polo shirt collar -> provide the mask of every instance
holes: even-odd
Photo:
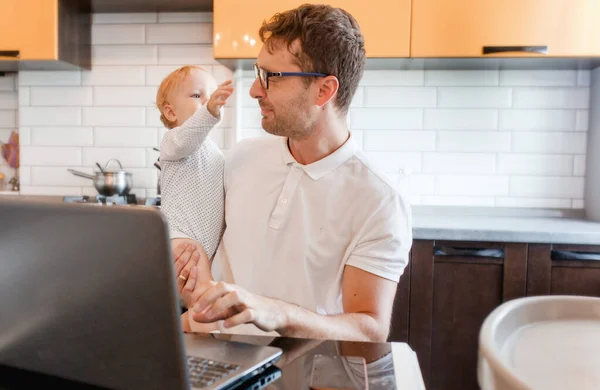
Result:
[[[333,171],[343,164],[355,155],[356,151],[356,147],[353,136],[351,134],[343,145],[331,154],[322,159],[310,164],[306,165],[299,164],[295,159],[289,150],[287,137],[282,137],[282,152],[283,162],[287,165],[294,164],[304,170],[309,177],[314,180],[318,180],[329,173]]]

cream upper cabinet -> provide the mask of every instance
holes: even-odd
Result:
[[[412,8],[411,57],[439,57],[522,56],[573,57],[600,56],[600,1],[596,0],[412,0]]]
[[[291,9],[305,3],[324,3],[345,9],[357,19],[365,39],[365,46],[368,58],[393,58],[409,56],[410,25],[410,12],[411,0],[335,0],[313,1],[283,0],[214,0],[214,23],[213,28],[214,50],[214,57],[218,59],[241,59],[256,58],[261,46],[258,31],[264,20],[269,18],[276,13]]]

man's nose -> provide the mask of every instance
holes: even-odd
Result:
[[[266,93],[265,89],[263,88],[258,78],[256,78],[252,84],[250,89],[249,92],[250,96],[255,99],[263,99]]]

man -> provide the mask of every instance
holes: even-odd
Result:
[[[213,263],[213,273],[219,282],[198,282],[191,248],[176,247],[176,271],[181,274],[180,288],[192,308],[186,313],[197,323],[213,323],[220,320],[225,328],[251,323],[265,332],[276,332],[284,336],[325,339],[383,341],[387,339],[393,302],[397,283],[407,263],[412,240],[410,208],[405,200],[383,174],[374,169],[356,147],[346,122],[349,106],[363,73],[365,60],[364,40],[356,20],[343,10],[324,5],[304,5],[275,16],[259,30],[263,45],[255,65],[256,78],[249,92],[261,106],[262,126],[268,133],[279,136],[245,140],[234,147],[225,166],[226,228]]]

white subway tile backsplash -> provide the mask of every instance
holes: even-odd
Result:
[[[515,176],[510,178],[510,195],[516,197],[562,198],[583,198],[584,192],[584,178],[574,177],[546,177],[524,176]]]
[[[23,146],[20,150],[20,163],[24,166],[56,166],[61,167],[76,166],[80,166],[82,161],[82,151],[81,147],[56,147],[34,146]]]
[[[208,23],[189,23],[185,24],[177,23],[175,24],[160,24],[148,25],[146,28],[146,43],[153,44],[212,44],[212,24]]]
[[[18,132],[19,130],[19,143],[21,146],[26,145],[30,145],[31,143],[31,129],[27,127],[19,127]]]
[[[94,167],[97,161],[103,168],[107,162],[112,159],[116,159],[120,162],[124,169],[131,168],[142,167],[146,167],[146,154],[144,148],[119,148],[97,147],[83,147],[83,161],[82,165],[88,167]],[[118,164],[113,161],[109,167],[118,168]]]
[[[501,197],[496,198],[495,207],[505,207],[538,208],[571,208],[571,200],[569,199],[538,198],[519,198]]]
[[[574,158],[574,164],[573,175],[576,176],[585,176],[586,168],[586,155],[575,155]]]
[[[18,97],[18,102],[19,106],[29,106],[30,104],[30,87],[21,87],[19,88]]]
[[[41,196],[81,196],[82,192],[80,187],[65,187],[43,186],[38,186],[22,185],[20,188],[20,195]]]
[[[538,155],[516,154],[498,154],[497,171],[499,174],[518,175],[558,175],[571,176],[573,169],[573,157],[569,155]]]
[[[567,154],[573,154],[578,153],[583,155],[586,151],[586,133],[562,133],[556,132],[550,133],[528,132],[513,133],[513,144],[512,151],[522,153],[544,153]]]
[[[30,129],[31,144],[35,146],[89,146],[93,145],[93,133],[92,128],[88,127],[35,127]],[[23,128],[19,130],[21,135]]]
[[[148,107],[146,110],[146,126],[163,128],[164,126],[160,119],[160,111],[155,107]]]
[[[82,85],[105,86],[116,86],[139,85],[145,85],[145,66],[120,66],[116,65],[112,66],[94,65],[90,71],[86,70],[82,71]]]
[[[92,105],[92,87],[30,87],[30,106],[88,106]]]
[[[158,18],[156,13],[139,13],[96,13],[92,14],[92,21],[93,25],[104,24],[129,24],[136,23],[147,24],[156,23]]]
[[[588,131],[589,123],[589,111],[587,110],[578,110],[576,113],[576,131],[582,131],[586,132]]]
[[[383,108],[392,107],[405,107],[409,108],[420,107],[436,107],[436,88],[418,87],[367,87],[366,92],[365,107]]]
[[[411,194],[416,195],[429,195],[434,194],[435,190],[435,175],[417,174],[410,174],[407,181],[409,186],[409,190]]]
[[[12,128],[16,127],[16,119],[17,115],[15,111],[13,110],[0,110],[0,128]]]
[[[437,175],[435,184],[436,194],[443,195],[463,196],[468,194],[470,196],[506,196],[509,192],[509,177],[505,176],[460,175]]]
[[[162,65],[183,64],[203,64],[207,65],[220,64],[213,59],[212,49],[213,50],[211,45],[160,45],[158,49],[158,64]]]
[[[5,76],[0,76],[0,91],[16,91],[16,85],[17,79],[15,76],[11,75],[3,75]]]
[[[415,172],[421,171],[422,161],[422,154],[417,152],[365,152],[365,155],[370,163],[374,164],[378,169],[386,173],[397,173],[402,169],[409,169]]]
[[[366,108],[364,109],[356,109],[350,111],[350,127],[354,129],[361,129],[366,130],[370,129],[381,130],[408,130],[419,129],[423,127],[423,111],[420,109],[388,109]]]
[[[232,80],[233,84],[235,85],[234,75],[232,70],[222,65],[213,65],[212,68],[212,74],[213,76],[216,80],[218,84],[220,84],[226,81],[231,80]]]
[[[81,71],[20,71],[18,77],[19,86],[62,86],[81,85]]]
[[[365,132],[364,137],[364,151],[430,151],[435,149],[435,132],[429,131],[407,131],[374,130]]]
[[[212,12],[158,12],[158,22],[161,23],[213,23],[213,16]]]
[[[458,196],[421,196],[421,204],[424,204],[436,206],[456,206],[479,207],[494,207],[494,197],[480,197]]]
[[[0,110],[16,110],[18,107],[18,97],[16,92],[12,91],[0,91]]]
[[[469,109],[425,109],[424,116],[424,129],[455,130],[492,130],[497,128],[498,124],[498,110],[494,109],[479,109],[475,110]]]
[[[350,106],[351,108],[360,107],[364,107],[365,105],[365,88],[363,87],[358,87],[354,95]],[[254,101],[254,104],[256,104],[256,100],[248,96],[250,99]]]
[[[148,106],[155,106],[157,89],[156,87],[128,86],[122,87],[94,87],[93,92],[93,96],[94,106]]]
[[[163,79],[170,73],[180,67],[180,65],[154,65],[146,67],[146,85],[151,86],[159,86]]]
[[[577,84],[577,70],[504,70],[500,72],[500,85],[505,86],[573,86]]]
[[[365,70],[360,84],[364,86],[409,86],[424,85],[424,71],[420,70],[409,70],[400,72],[391,70],[383,70],[379,71],[371,70]]]
[[[574,131],[576,126],[576,111],[572,110],[523,110],[516,109],[512,110],[500,110],[500,116],[499,125],[500,129],[507,130],[549,131]]]
[[[158,48],[154,45],[94,45],[92,48],[92,58],[93,66],[98,65],[148,65],[157,63],[158,53]]]
[[[74,174],[68,171],[66,167],[31,167],[31,176],[30,181],[32,186],[89,186],[93,181],[89,179],[74,175]],[[75,166],[68,167],[83,173],[92,174],[93,170],[90,168],[83,168]]]
[[[159,156],[159,152],[156,151],[151,148],[147,148],[145,151],[146,159],[146,167],[156,169],[153,164],[158,160]]]
[[[158,169],[154,168],[139,168],[127,169],[127,171],[131,173],[134,187],[143,188],[157,188],[158,178],[157,173]]]
[[[489,87],[440,87],[438,90],[438,106],[450,108],[507,108],[511,106],[511,88]]]
[[[551,108],[574,109],[587,109],[589,105],[589,88],[515,88],[513,104],[514,108]]]
[[[259,109],[251,110],[247,109],[242,112],[241,124],[243,128],[252,129],[261,129],[262,127],[261,123],[262,117],[261,113]]]
[[[77,126],[81,125],[81,107],[20,107],[19,112],[19,125],[26,126]]]
[[[145,24],[96,24],[92,26],[92,45],[111,44],[116,44],[120,45],[127,44],[144,44],[145,40]]]
[[[506,152],[510,151],[511,143],[511,134],[504,132],[486,132],[464,131],[440,131],[437,135],[437,150],[451,152]]]
[[[591,84],[591,70],[585,70],[581,69],[583,70],[578,70],[577,81],[577,85],[580,86],[585,86],[589,87]]]
[[[449,153],[429,152],[423,154],[423,172],[428,173],[485,174],[494,174],[496,167],[496,158],[493,154],[479,153]]]
[[[499,70],[430,70],[426,72],[425,79],[425,85],[440,86],[497,86],[499,82]]]
[[[26,185],[30,185],[31,183],[31,168],[29,167],[25,167],[21,166],[19,169],[19,176],[20,184],[21,186]]]
[[[83,107],[83,126],[145,126],[146,109],[142,107]]]
[[[357,148],[400,187],[407,189],[412,204],[511,207],[583,208],[582,182],[585,174],[585,147],[588,128],[590,71],[413,70],[367,70],[353,99],[347,118]],[[52,195],[98,194],[90,180],[77,178],[65,170],[69,167],[91,172],[96,161],[104,165],[110,158],[118,158],[126,169],[134,174],[134,193],[140,197],[156,195],[157,171],[153,165],[159,154],[151,148],[159,145],[165,130],[155,105],[157,87],[167,74],[181,66],[191,64],[203,66],[220,83],[234,78],[233,71],[214,60],[212,46],[212,13],[184,13],[97,14],[93,16],[93,66],[91,70],[73,71],[22,71],[16,76],[0,77],[0,139],[7,138],[11,130],[20,125],[22,193]],[[228,101],[221,122],[209,135],[226,153],[233,142],[248,137],[272,137],[261,128],[261,117],[257,102],[248,95],[254,79],[253,71],[242,71],[237,79],[236,92]],[[0,162],[0,172],[9,169]]]
[[[150,127],[96,127],[93,132],[94,136],[94,146],[125,147],[157,147],[157,129]]]

